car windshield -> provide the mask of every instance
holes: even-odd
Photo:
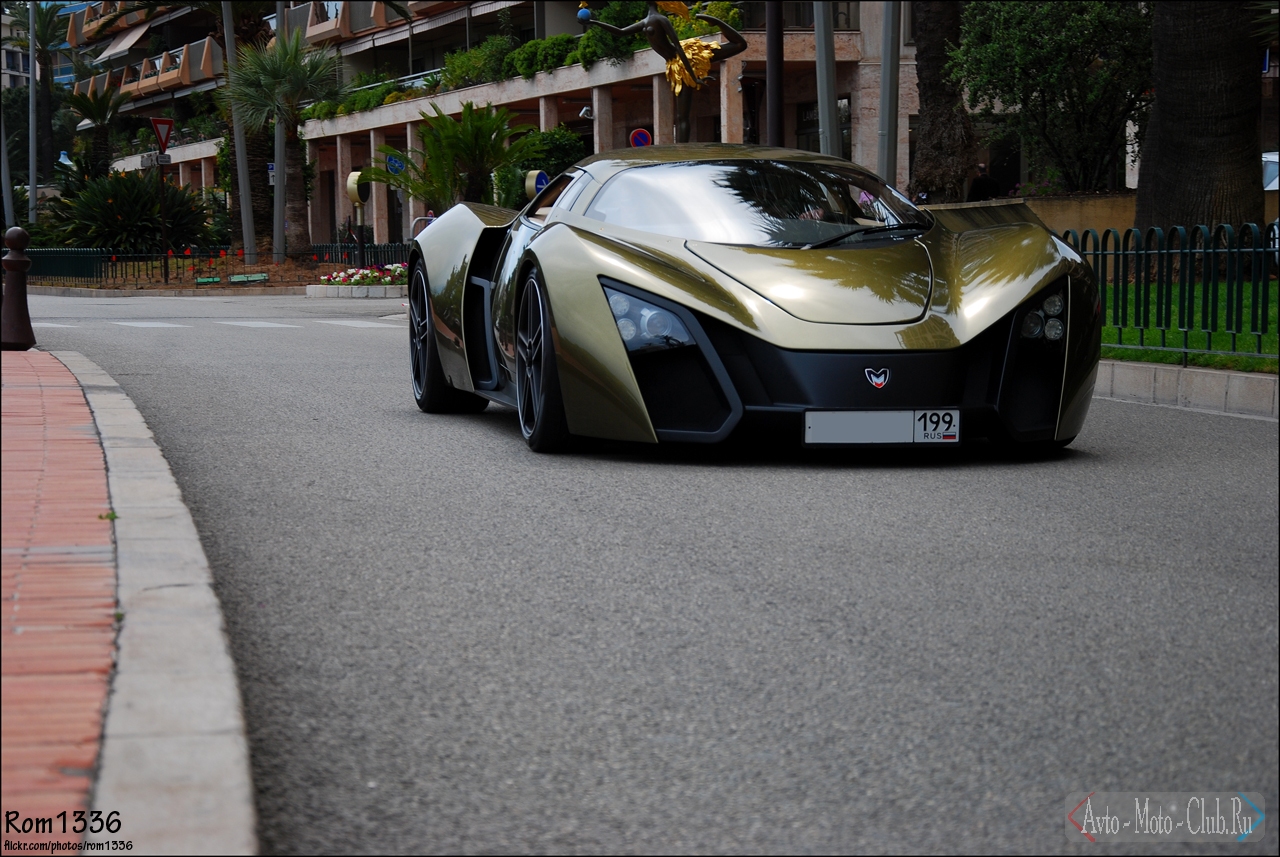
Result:
[[[857,168],[816,163],[763,160],[731,160],[719,162],[687,162],[636,167],[620,172],[603,187],[585,213],[587,217],[629,228],[698,241],[752,246],[807,247],[892,237],[930,226],[930,217],[871,174]]]

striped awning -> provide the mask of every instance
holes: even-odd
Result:
[[[149,29],[150,23],[145,22],[134,27],[122,31],[116,34],[112,41],[107,47],[97,58],[96,62],[104,62],[126,54]]]

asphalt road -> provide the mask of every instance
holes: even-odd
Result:
[[[1098,400],[1072,450],[1048,462],[1011,462],[981,450],[889,455],[812,454],[775,447],[724,452],[597,446],[563,457],[531,454],[509,409],[453,418],[420,414],[410,398],[406,326],[400,302],[300,299],[31,299],[34,319],[41,348],[80,350],[116,378],[140,408],[173,466],[208,553],[228,620],[249,726],[264,852],[758,852],[1067,851],[1064,800],[1075,790],[1256,791],[1278,807],[1277,423]],[[1277,853],[1273,815],[1263,843],[1230,851]],[[183,327],[129,327],[124,322],[165,322]],[[235,322],[266,321],[293,327],[242,327]]]

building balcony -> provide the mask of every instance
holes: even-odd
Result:
[[[67,41],[71,47],[75,48],[137,25],[149,17],[154,17],[169,10],[170,6],[158,6],[153,9],[132,12],[121,17],[104,30],[104,24],[107,18],[129,4],[126,0],[103,0],[103,2],[90,4],[83,9],[71,13],[68,17]]]
[[[91,87],[107,86],[109,74],[119,74],[119,89],[135,98],[156,93],[170,91],[202,82],[215,79],[223,73],[223,50],[211,36],[125,67],[119,72],[101,74],[76,84],[76,92],[88,92]]]
[[[383,2],[365,2],[361,3],[343,2],[338,5],[336,14],[330,16],[329,5],[323,2],[298,3],[289,10],[290,27],[305,27],[307,41],[312,44],[329,43],[394,27],[402,26],[406,23]],[[427,17],[465,4],[448,0],[434,2],[411,2],[404,5],[414,18]]]

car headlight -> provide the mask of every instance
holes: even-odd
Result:
[[[670,311],[642,300],[607,287],[603,287],[619,333],[627,349],[636,352],[680,347],[694,345],[695,341],[682,321]]]
[[[1043,338],[1050,341],[1056,341],[1062,338],[1065,333],[1065,323],[1060,317],[1064,312],[1066,304],[1063,294],[1056,291],[1043,298],[1039,308],[1029,308],[1023,316],[1020,327],[1021,336],[1028,339]]]

